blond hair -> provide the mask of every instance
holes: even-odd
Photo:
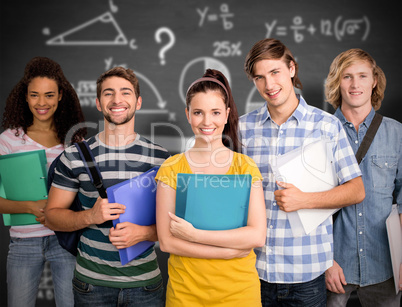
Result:
[[[325,93],[326,101],[336,109],[341,105],[342,101],[340,86],[342,75],[346,68],[360,61],[364,61],[371,65],[374,79],[378,82],[374,88],[373,87],[371,98],[371,103],[374,109],[377,110],[381,107],[381,103],[384,98],[384,94],[386,86],[386,78],[384,73],[380,67],[376,63],[372,56],[360,49],[354,48],[355,49],[350,49],[339,54],[333,61],[330,67],[328,75],[325,84]]]

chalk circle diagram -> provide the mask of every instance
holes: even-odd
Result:
[[[230,75],[229,70],[223,63],[213,58],[207,57],[199,57],[189,62],[184,68],[180,76],[179,85],[179,93],[180,97],[184,104],[186,99],[186,94],[188,87],[192,82],[201,77],[205,73],[206,69],[215,69],[221,71],[229,81],[229,84],[231,84],[231,79]]]
[[[80,46],[103,45],[129,45],[133,49],[137,49],[135,43],[135,39],[133,39],[129,42],[110,11],[105,13],[74,28],[56,36],[48,40],[45,44],[52,46]],[[49,29],[47,27],[42,33],[49,33]]]
[[[266,102],[259,94],[255,86],[253,86],[253,87],[249,93],[249,94],[246,101],[245,108],[245,114],[250,112],[256,109],[261,107],[266,104]],[[302,91],[299,89],[294,87],[296,95],[297,94],[302,94]],[[256,99],[255,96],[258,96]]]

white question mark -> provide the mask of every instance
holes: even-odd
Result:
[[[169,42],[162,48],[161,49],[158,55],[160,59],[161,63],[161,65],[165,65],[166,61],[165,60],[165,53],[174,45],[175,41],[175,36],[173,32],[169,28],[165,27],[160,27],[155,33],[155,41],[156,39],[157,43],[161,43],[161,37],[162,33],[166,33],[167,34],[169,38]]]

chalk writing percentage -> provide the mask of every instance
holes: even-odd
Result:
[[[217,41],[213,43],[213,45],[215,49],[213,55],[213,56],[218,57],[226,57],[241,56],[242,52],[240,48],[241,46],[241,42],[233,43],[232,43],[228,41]]]

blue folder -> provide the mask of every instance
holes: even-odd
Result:
[[[126,222],[130,222],[138,225],[145,226],[156,224],[156,187],[155,176],[160,166],[157,166],[138,176],[107,188],[108,201],[111,203],[119,203],[126,206],[125,212],[119,216],[120,217],[112,222],[115,227],[118,223]],[[119,252],[121,264],[124,265],[131,261],[143,253],[155,244],[155,242],[147,241],[143,241],[124,249],[120,249]]]
[[[46,171],[47,160],[45,150],[34,150],[36,151],[20,152],[0,156],[0,196],[9,200],[22,201],[35,201],[47,198],[47,169]],[[35,224],[40,223],[35,220],[36,216],[32,214],[24,213],[18,214],[3,214],[4,226],[11,226]]]
[[[212,230],[223,230],[239,228],[247,225],[249,201],[252,180],[251,175],[223,175],[191,174],[177,173],[176,200],[176,209],[175,214],[189,222],[197,229]]]

